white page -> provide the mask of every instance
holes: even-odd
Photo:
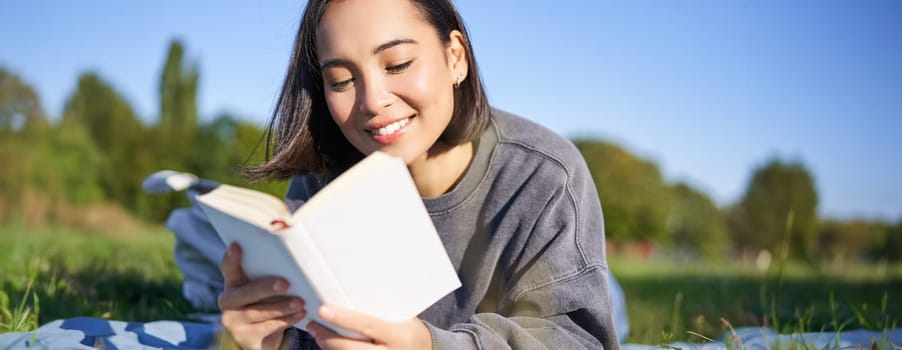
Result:
[[[321,304],[323,299],[342,305],[348,304],[339,286],[302,225],[296,224],[274,233],[265,228],[272,218],[267,218],[267,213],[276,212],[287,212],[287,208],[280,210],[262,210],[254,205],[265,205],[274,206],[270,198],[246,189],[228,187],[224,185],[216,190],[198,198],[198,204],[206,214],[220,237],[226,245],[236,242],[242,247],[242,268],[249,279],[254,280],[262,277],[277,276],[285,278],[289,282],[289,287],[285,294],[303,298],[308,312],[305,318],[294,325],[303,330],[310,321],[314,320],[344,336],[363,339],[362,335],[340,329],[321,319],[315,311]],[[222,208],[231,212],[226,213]]]
[[[400,159],[392,158],[387,163],[367,158],[381,168],[369,172],[365,166],[351,170],[365,172],[336,180],[302,207],[295,217],[308,231],[354,309],[390,321],[398,321],[412,318],[458,287],[460,283],[406,167]],[[342,180],[349,180],[354,186],[341,186]]]
[[[319,300],[317,292],[310,286],[295,259],[282,242],[282,238],[276,235],[303,235],[303,229],[292,227],[275,234],[230,215],[224,213],[213,207],[208,206],[201,201],[201,207],[209,218],[220,237],[227,246],[233,242],[238,242],[242,249],[242,258],[241,265],[248,278],[252,280],[269,276],[281,276],[289,281],[289,288],[286,294],[299,296],[311,303],[315,303]],[[305,256],[300,251],[296,255]],[[298,250],[302,247],[293,247]]]

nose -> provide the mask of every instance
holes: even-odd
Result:
[[[384,78],[375,75],[363,80],[363,84],[357,84],[358,90],[358,107],[360,112],[364,114],[373,116],[377,115],[385,108],[391,105],[394,98],[393,94],[390,93]]]

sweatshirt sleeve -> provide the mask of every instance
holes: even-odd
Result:
[[[433,338],[434,349],[619,349],[619,343],[614,330],[607,278],[608,270],[605,256],[603,219],[597,192],[584,164],[579,162],[575,169],[571,168],[563,178],[550,179],[543,185],[554,189],[543,205],[539,202],[539,211],[532,210],[532,219],[525,213],[518,213],[533,222],[522,225],[532,228],[524,233],[526,237],[512,258],[506,272],[496,272],[500,291],[491,312],[476,313],[465,322],[443,329],[427,323]]]
[[[597,270],[593,272],[587,271],[585,276],[578,277],[566,287],[556,287],[536,293],[533,298],[547,298],[551,293],[564,292],[575,292],[571,297],[564,297],[566,303],[578,302],[583,304],[572,310],[550,315],[504,315],[497,313],[481,313],[473,315],[468,322],[456,324],[446,331],[427,323],[433,338],[433,349],[615,349],[619,349],[619,344],[611,331],[612,323],[604,321],[607,308],[602,304],[606,304],[600,297],[594,296],[580,300],[576,298],[588,296],[586,292],[580,293],[576,290],[589,291],[598,291],[597,282],[602,278],[588,275],[602,275]],[[523,301],[524,306],[528,308],[530,301]],[[595,306],[587,305],[594,301]]]
[[[291,178],[286,194],[284,198],[284,202],[291,212],[295,211],[317,192],[324,187],[326,183],[326,179],[318,176],[307,175],[305,176],[296,176]]]

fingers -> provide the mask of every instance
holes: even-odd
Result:
[[[341,328],[356,332],[368,338],[383,341],[392,334],[393,326],[391,323],[385,321],[360,312],[337,306],[331,305],[319,307],[318,313],[321,318]]]
[[[235,324],[227,323],[227,313],[223,313],[223,324],[226,328],[229,334],[242,349],[275,349],[282,341],[284,330],[300,321],[304,317],[304,313],[301,312],[257,323]]]
[[[320,348],[332,350],[341,349],[367,349],[372,348],[373,342],[369,340],[360,340],[347,338],[340,335],[323,326],[316,322],[310,322],[307,327],[306,330],[314,336],[317,344]]]
[[[283,278],[277,277],[264,277],[259,279],[249,282],[237,287],[225,289],[219,297],[219,305],[221,309],[233,309],[260,302],[271,297],[283,295],[288,290],[288,284]]]
[[[280,297],[278,298],[271,298],[255,304],[245,306],[242,312],[233,314],[235,316],[230,316],[234,321],[238,321],[242,323],[258,323],[277,318],[284,317],[299,313],[302,318],[306,313],[303,300],[298,298],[290,297]]]
[[[275,319],[268,320],[260,323],[256,324],[262,332],[270,334],[278,332],[281,333],[286,329],[301,321],[304,317],[306,313],[300,312],[302,313],[291,314]]]
[[[308,328],[314,335],[322,348],[329,349],[345,349],[370,348],[374,345],[385,348],[400,349],[418,349],[429,348],[432,343],[432,336],[426,324],[418,318],[397,322],[390,322],[359,312],[333,305],[319,307],[318,314],[324,320],[342,329],[359,333],[369,339],[362,341],[343,337],[319,324],[313,323]]]
[[[218,303],[222,312],[221,322],[232,338],[245,349],[272,348],[278,345],[282,339],[282,332],[287,328],[301,321],[306,315],[303,299],[293,296],[285,296],[289,286],[285,279],[280,277],[266,277],[250,280],[244,272],[241,265],[243,255],[239,246],[233,243],[229,245],[220,267],[224,277],[225,289],[219,296]]]
[[[301,321],[306,315],[301,298],[294,297],[279,296],[269,298],[254,304],[245,305],[232,309],[222,308],[221,323],[234,340],[245,349],[273,348],[281,342],[283,333],[285,329]]]
[[[232,243],[227,248],[226,253],[223,258],[220,267],[223,276],[226,289],[237,287],[247,283],[248,279],[241,266],[242,253],[238,243]]]

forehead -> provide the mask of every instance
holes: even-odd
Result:
[[[327,7],[323,17],[317,28],[316,39],[317,49],[322,56],[339,54],[344,55],[358,53],[362,50],[370,51],[377,46],[389,41],[401,38],[426,39],[426,33],[437,38],[432,27],[411,0],[341,0],[331,2]]]

